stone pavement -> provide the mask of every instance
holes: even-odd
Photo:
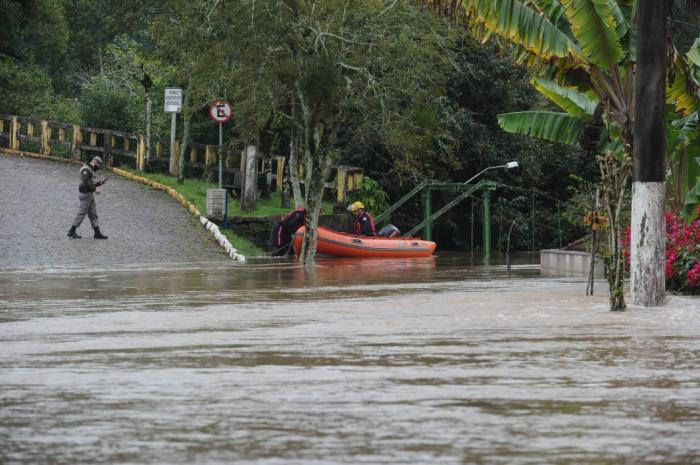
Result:
[[[109,240],[94,240],[87,216],[78,230],[83,239],[71,239],[65,236],[78,209],[78,165],[4,155],[0,153],[0,270],[74,268],[79,267],[100,268],[118,265],[159,264],[193,262],[215,262],[220,265],[231,261],[201,225],[179,204],[165,193],[125,179],[108,171],[97,172],[100,178],[106,174],[110,176],[106,184],[99,188],[100,193],[96,198],[101,231],[109,236]]]

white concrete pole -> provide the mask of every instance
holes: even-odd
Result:
[[[170,151],[169,172],[171,176],[177,176],[177,173],[175,169],[176,163],[176,158],[178,155],[175,149],[176,127],[176,122],[177,112],[171,112],[171,124],[170,147]]]

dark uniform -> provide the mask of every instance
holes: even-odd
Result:
[[[354,227],[355,234],[359,235],[368,236],[373,236],[377,235],[376,228],[375,224],[371,215],[368,212],[364,211],[363,212],[355,216],[353,225]]]
[[[274,224],[272,241],[273,255],[278,256],[285,255],[291,251],[290,245],[292,241],[292,236],[300,227],[304,225],[307,212],[306,208],[299,208],[287,214],[278,222]]]
[[[79,210],[73,222],[70,230],[68,236],[72,238],[80,238],[81,236],[77,235],[76,230],[87,215],[94,230],[94,238],[99,239],[107,239],[107,236],[102,235],[99,229],[99,221],[96,208],[95,195],[96,189],[105,182],[103,181],[95,181],[95,172],[102,163],[101,158],[95,157],[89,164],[85,164],[81,167],[79,172],[81,181],[79,187],[79,202],[80,200]]]

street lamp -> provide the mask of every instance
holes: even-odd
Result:
[[[405,238],[413,235],[427,225],[429,225],[440,216],[465,198],[477,187],[473,185],[473,187],[466,189],[459,195],[456,198],[449,202],[439,210],[431,215],[406,233],[404,235]],[[475,175],[467,181],[462,184],[466,185],[488,170],[499,168],[511,169],[519,166],[518,161],[512,161],[502,165],[492,166],[484,169]]]
[[[496,169],[500,168],[511,169],[518,167],[519,165],[517,161],[512,161],[503,165],[499,165],[488,167],[484,169],[462,184],[466,185],[468,184],[475,179],[485,172],[489,170]]]

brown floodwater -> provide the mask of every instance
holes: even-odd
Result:
[[[292,261],[259,259],[240,265],[218,262],[0,271],[0,463],[5,464],[441,464],[700,464],[700,298],[670,296],[664,308],[608,312],[605,282],[596,283],[597,296],[585,297],[585,280],[541,278],[538,266],[519,262],[509,280],[502,265],[473,263],[461,254],[449,254],[429,259],[386,261],[360,260],[321,260],[314,273],[305,272]]]

